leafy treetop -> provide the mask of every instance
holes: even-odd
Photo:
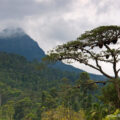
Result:
[[[94,29],[90,31],[87,31],[75,40],[62,45],[58,45],[55,49],[51,50],[48,56],[47,55],[47,59],[54,61],[68,59],[72,59],[79,62],[84,64],[97,70],[107,77],[111,79],[116,78],[118,78],[118,74],[120,70],[120,69],[117,69],[117,64],[120,60],[119,56],[120,52],[120,47],[116,49],[111,47],[111,45],[118,44],[118,41],[120,37],[120,27],[118,26],[101,26],[99,27]],[[114,76],[112,76],[108,74],[105,72],[100,64],[100,62],[104,62],[109,63],[113,65]],[[95,61],[95,65],[91,64],[91,60]]]

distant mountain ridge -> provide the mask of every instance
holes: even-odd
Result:
[[[20,28],[16,28],[18,29],[6,29],[1,32],[0,33],[0,51],[10,53],[12,53],[24,56],[25,57],[29,60],[31,61],[35,59],[39,61],[41,61],[42,58],[45,57],[45,53],[44,52],[39,46],[36,41],[35,41]],[[70,65],[67,65],[63,63],[59,62],[56,63],[56,64],[52,66],[51,64],[51,66],[56,68],[61,69],[65,71],[69,71],[73,72],[71,71],[78,72],[83,72],[83,70],[76,68]],[[91,79],[95,79],[94,78],[97,80],[99,76],[99,79],[105,79],[104,77],[100,75],[90,74]]]
[[[37,42],[36,42],[26,34],[24,33],[22,29],[18,28],[20,29],[16,29],[17,31],[9,29],[7,29],[3,30],[0,34],[0,51],[11,53],[13,53],[21,55],[25,57],[29,60],[33,60],[36,59],[40,61],[41,61],[41,60],[45,55],[44,51],[38,46]],[[6,37],[5,35],[6,33]]]

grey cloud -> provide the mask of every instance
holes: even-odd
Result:
[[[110,11],[111,4],[110,0],[108,3],[107,1],[107,4],[100,5],[100,3],[103,4],[101,3],[105,1],[102,1],[98,3],[97,6],[97,13],[95,13],[99,15],[100,14],[104,14]]]
[[[80,34],[81,32],[82,34],[83,30],[88,29],[91,25],[91,24],[86,17],[83,17],[83,18],[79,20],[75,20],[65,21],[63,19],[59,19],[55,22],[51,23],[52,25],[52,33],[51,31],[50,37],[54,38],[55,39],[59,39],[61,41],[66,41],[75,40]]]
[[[32,27],[35,34],[31,36],[34,38],[34,36],[39,36],[36,39],[44,50],[46,51],[57,45],[57,44],[66,42],[71,40],[75,40],[80,34],[81,32],[82,34],[83,30],[90,28],[91,24],[87,17],[85,17],[79,20],[73,20],[67,21],[62,18],[58,16],[59,17],[52,17],[50,18],[46,17],[42,20],[44,21],[42,24],[38,23],[38,24],[36,23],[38,26],[34,28],[35,27]],[[32,25],[30,25],[26,27],[26,30],[31,28],[29,27]],[[39,35],[36,35],[35,31],[39,31]]]
[[[18,19],[32,13],[29,12],[31,12],[30,8],[31,9],[35,8],[33,7],[36,6],[34,2],[32,1],[34,0],[23,0],[25,1],[21,0],[10,0],[12,1],[8,0],[4,0],[0,1],[0,18],[3,19],[13,19],[11,18],[15,19],[19,18]]]
[[[118,10],[119,12],[120,5],[120,1],[119,0],[113,1],[115,0],[91,0],[90,5],[91,3],[94,4],[96,7],[96,11],[97,9],[96,16],[98,15],[105,14],[106,14],[110,12],[111,12],[112,8],[114,10]]]
[[[40,47],[44,49],[46,51],[61,43],[76,39],[79,35],[85,31],[101,25],[111,24],[115,24],[119,25],[119,13],[120,1],[118,0],[66,0],[44,0],[41,2],[37,2],[37,0],[0,0],[0,29],[6,27],[17,26],[21,27],[35,40],[39,43]]]
[[[36,29],[36,32],[38,32],[40,38],[47,39],[48,43],[52,41],[59,41],[61,42],[70,40],[74,39],[83,32],[89,29],[105,23],[107,23],[108,18],[105,18],[105,16],[102,16],[104,13],[108,13],[110,10],[112,1],[114,0],[109,0],[109,4],[107,0],[88,0],[87,4],[83,5],[83,1],[84,0],[75,0],[77,1],[71,0],[43,0],[43,2],[37,2],[34,0],[0,0],[0,24],[2,25],[6,24],[7,26],[14,25],[14,26],[18,24],[24,29],[27,31],[31,28],[31,36],[35,36],[36,34],[34,29]],[[71,13],[73,12],[74,13],[70,16],[74,18],[74,14],[78,14],[78,16],[80,15],[81,17],[76,18],[72,20],[71,19],[65,20],[64,18],[66,14],[67,13]],[[99,20],[101,15],[104,19],[106,20],[104,22]],[[36,20],[41,19],[44,21],[42,23]],[[102,2],[106,3],[101,6]],[[29,20],[33,22],[29,24]],[[79,8],[82,4],[82,9]],[[116,5],[114,2],[114,6]],[[92,11],[96,11],[95,13]],[[114,8],[117,9],[119,8]],[[77,13],[76,12],[77,9]]]
[[[36,0],[0,0],[0,19],[22,19],[23,17],[36,15],[49,14],[51,12],[55,12],[64,11],[67,7],[67,5],[69,9],[69,4],[70,4],[72,0],[53,0],[53,2],[39,2],[41,3],[34,1]]]

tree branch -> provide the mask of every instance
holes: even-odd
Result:
[[[104,75],[109,78],[112,79],[115,77],[110,76],[103,71],[100,65],[98,64],[98,61],[99,60],[98,57],[93,55],[91,52],[85,49],[84,49],[88,54],[90,54],[94,59],[96,62],[97,67],[94,66],[90,64],[85,64],[99,71],[100,72]],[[98,67],[98,68],[97,68]]]
[[[120,71],[120,69],[118,69],[117,72],[118,74]]]
[[[97,58],[96,59],[95,58],[96,64],[102,74],[111,79],[115,78],[111,76],[104,72],[98,62]]]
[[[117,62],[115,53],[113,53],[113,52],[108,45],[105,44],[105,46],[110,52],[114,60],[113,64],[113,68],[115,76],[116,79],[118,77],[118,73],[116,67],[116,62]]]
[[[99,84],[104,84],[104,85],[108,82],[115,82],[113,80],[110,80],[106,81],[96,81],[88,83],[84,83],[84,84],[82,82],[82,85],[89,85],[97,83],[95,84],[97,84],[101,83]],[[75,86],[76,88],[80,88],[80,84],[79,86]]]
[[[110,76],[103,71],[101,67],[98,63],[97,57],[95,57],[93,56],[96,62],[97,67],[89,63],[82,57],[82,59],[78,57],[75,56],[77,55],[69,54],[69,57],[68,55],[66,56],[60,56],[60,59],[64,60],[65,59],[72,59],[77,61],[90,67],[94,69],[95,69],[100,72],[107,77],[111,79],[115,78],[111,76]],[[92,55],[92,53],[90,52],[88,53]],[[87,51],[87,50],[86,49],[86,51]]]

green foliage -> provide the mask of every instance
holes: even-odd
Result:
[[[8,101],[7,103],[0,108],[0,116],[2,119],[13,120],[13,116],[15,112],[14,107],[14,101]]]
[[[105,105],[98,102],[97,103],[93,103],[91,108],[87,111],[86,112],[87,120],[102,120],[102,118],[106,116],[109,112],[108,111],[108,106],[105,106]]]
[[[71,109],[67,108],[66,108],[63,106],[59,106],[55,109],[52,109],[48,111],[44,112],[43,112],[42,116],[42,120],[85,120],[85,116],[84,111],[80,110],[82,111],[76,112]]]
[[[43,91],[42,94],[41,98],[42,102],[42,107],[45,107],[47,109],[55,108],[56,106],[56,101],[55,97],[50,95],[47,91]]]
[[[120,107],[120,101],[118,99],[116,90],[114,84],[109,84],[111,83],[108,84],[104,87],[102,89],[102,94],[99,96],[98,97],[100,100],[106,104],[108,104],[114,108],[112,109],[116,109]]]
[[[104,118],[101,120],[119,120],[120,118],[120,110],[118,109],[112,114],[108,115]]]
[[[62,45],[59,45],[54,49],[50,51],[49,55],[44,58],[45,60],[54,61],[68,59],[72,59],[78,61],[87,65],[89,59],[95,59],[95,57],[101,57],[101,54],[104,54],[105,56],[106,57],[100,59],[107,62],[109,62],[104,59],[109,59],[109,56],[111,56],[110,50],[104,50],[104,52],[101,52],[97,53],[93,51],[92,50],[97,47],[102,48],[104,46],[111,44],[116,44],[118,40],[120,31],[120,27],[118,26],[101,26],[94,29],[93,30],[87,31],[78,37],[77,40],[72,41]],[[116,49],[111,49],[113,52],[117,50]],[[89,51],[87,51],[88,49],[89,47]],[[120,52],[119,51],[119,50],[116,51]]]
[[[37,120],[37,118],[36,114],[32,113],[27,114],[24,119],[25,120]]]
[[[3,120],[45,120],[50,118],[48,117],[59,117],[53,119],[57,119],[62,116],[61,120],[67,119],[76,120],[82,119],[85,120],[85,116],[87,120],[100,120],[109,114],[113,113],[117,107],[118,103],[116,100],[116,95],[114,86],[108,84],[103,90],[100,97],[97,97],[102,101],[97,104],[98,100],[95,95],[98,94],[97,89],[100,87],[95,84],[90,84],[94,82],[94,81],[90,79],[88,73],[84,72],[80,74],[62,71],[49,67],[43,63],[38,63],[37,61],[29,62],[24,59],[24,57],[3,53],[1,53],[0,64],[0,89],[1,101],[2,103],[0,109],[0,119]],[[108,106],[105,104],[108,103]]]
[[[62,79],[64,77],[70,78],[71,80],[71,82],[77,78],[78,76],[78,74],[71,72],[67,72],[53,68],[50,67],[42,63],[29,62],[25,60],[25,58],[20,56],[9,54],[4,53],[0,53],[0,73],[1,78],[0,82],[2,82],[12,87],[13,88],[17,88],[21,89],[25,88],[36,91],[41,91],[41,89],[45,90],[54,86],[58,85],[60,83],[60,79]]]
[[[89,31],[87,31],[78,37],[77,40],[72,41],[66,43],[62,45],[58,45],[55,49],[51,50],[47,57],[45,58],[51,61],[74,60],[80,63],[81,65],[81,63],[101,72],[104,76],[108,78],[107,81],[97,81],[97,83],[102,83],[105,85],[106,82],[111,82],[112,84],[107,85],[102,91],[101,96],[97,97],[102,101],[94,108],[91,108],[92,104],[87,104],[89,103],[93,103],[93,100],[90,98],[93,98],[90,94],[94,96],[94,91],[97,87],[97,85],[92,83],[94,83],[94,81],[89,79],[86,73],[81,74],[80,78],[77,82],[77,88],[80,88],[80,90],[71,89],[70,90],[71,86],[68,86],[67,90],[64,92],[63,96],[65,96],[63,100],[66,107],[70,106],[70,107],[75,109],[77,112],[80,108],[75,106],[81,106],[81,108],[85,109],[88,107],[91,112],[90,114],[88,115],[92,117],[91,120],[102,120],[102,118],[106,115],[110,113],[111,108],[113,108],[113,112],[116,108],[120,108],[120,94],[119,75],[120,69],[118,68],[119,66],[120,58],[119,60],[120,51],[120,47],[119,49],[117,45],[113,47],[113,44],[117,44],[120,37],[120,26],[101,26]],[[102,67],[100,63],[101,62],[108,63],[112,65],[113,66],[113,70],[114,76],[111,75],[106,72]],[[78,96],[73,96],[78,92],[79,92]],[[91,61],[95,61],[95,64],[92,64]],[[96,102],[99,99],[95,98]],[[108,104],[108,105],[106,109],[106,104]],[[82,98],[81,102],[80,98]],[[77,102],[78,100],[79,98],[79,102]],[[105,47],[104,48],[104,49],[101,48]],[[97,48],[97,53],[96,51]],[[72,99],[75,98],[74,100]]]
[[[31,108],[32,111],[32,101],[28,98],[24,98],[24,99],[17,101],[15,105],[15,110],[14,119],[17,120],[22,120],[29,112]]]
[[[4,53],[0,53],[0,89],[1,101],[2,105],[0,109],[0,118],[10,120],[27,120],[25,119],[39,120],[41,119],[41,115],[44,111],[57,108],[60,105],[64,103],[65,105],[65,100],[66,98],[66,103],[68,99],[69,100],[69,94],[72,90],[65,92],[66,87],[68,86],[72,86],[74,81],[79,77],[78,73],[68,72],[62,71],[57,69],[51,68],[43,63],[39,63],[35,61],[31,62],[25,61],[27,60],[23,57],[16,55]],[[65,99],[62,99],[63,93],[61,94],[59,91],[64,90],[60,87],[64,85],[64,89],[65,95],[68,95]],[[72,104],[72,100],[70,104]]]

